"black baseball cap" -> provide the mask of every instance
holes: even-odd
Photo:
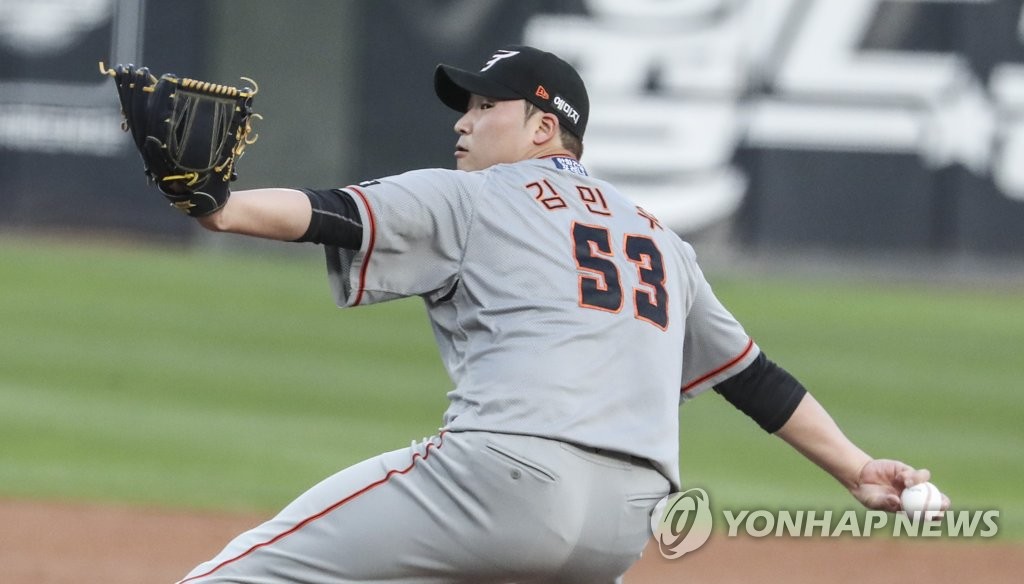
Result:
[[[434,76],[435,92],[443,103],[456,111],[463,112],[467,110],[470,94],[475,94],[495,99],[526,99],[543,111],[557,115],[562,126],[582,140],[589,116],[589,98],[583,81],[573,67],[555,55],[529,46],[511,45],[499,49],[489,57],[477,73],[443,64],[436,68]]]

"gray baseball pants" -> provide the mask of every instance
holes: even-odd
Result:
[[[366,460],[325,479],[292,502],[273,519],[235,538],[217,557],[196,567],[181,583],[331,583],[364,582],[399,583],[614,583],[638,558],[650,535],[649,516],[656,502],[670,492],[668,480],[644,461],[584,448],[540,437],[476,432],[445,432],[419,443]]]

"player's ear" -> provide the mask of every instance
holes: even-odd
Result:
[[[540,145],[545,144],[559,135],[559,123],[558,119],[554,114],[543,112],[537,119],[538,120],[534,130],[533,141],[535,145]]]

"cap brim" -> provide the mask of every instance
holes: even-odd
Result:
[[[438,65],[435,71],[434,80],[435,93],[444,104],[456,111],[463,112],[467,111],[470,95],[474,94],[497,99],[523,99],[520,95],[501,84],[491,81],[476,73],[455,68],[448,65]]]

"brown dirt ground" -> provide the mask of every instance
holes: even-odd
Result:
[[[263,520],[262,516],[200,513],[112,506],[0,500],[0,582],[7,584],[47,584],[70,583],[138,584],[144,582],[174,582],[198,563],[212,556],[233,536]],[[893,584],[924,583],[1018,583],[1024,581],[1024,547],[1021,543],[919,540],[915,541],[838,539],[728,538],[716,536],[699,550],[674,561],[664,560],[653,547],[627,575],[626,584],[693,582],[705,584],[745,582]]]

